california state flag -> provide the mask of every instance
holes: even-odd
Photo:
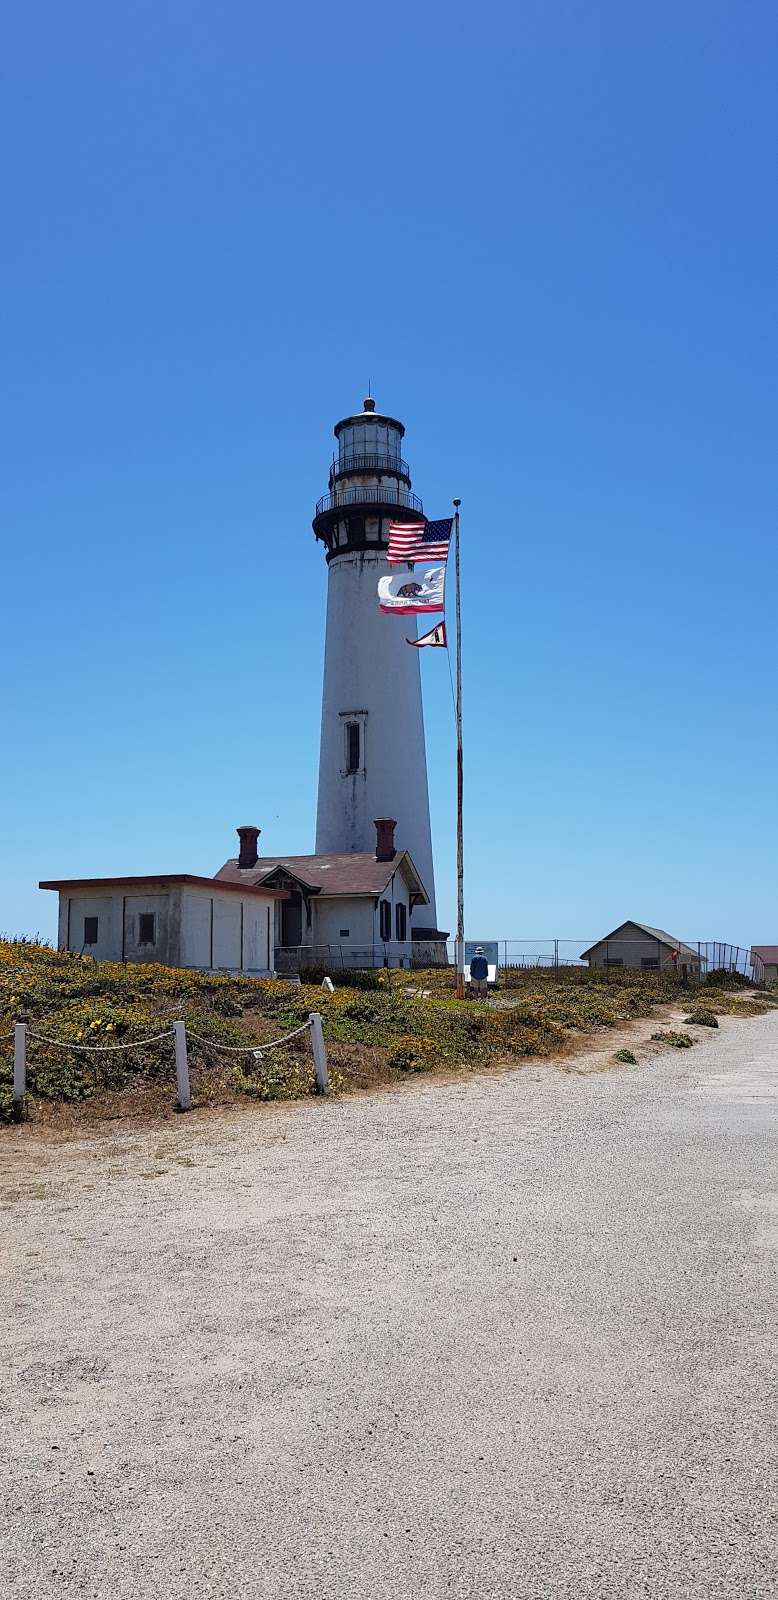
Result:
[[[417,639],[405,639],[408,644],[418,648],[427,646],[438,647],[447,647],[447,638],[445,622],[440,622],[434,628]]]
[[[416,570],[411,574],[396,574],[380,577],[378,584],[379,609],[386,613],[403,613],[444,612],[445,566],[438,566],[424,570]]]

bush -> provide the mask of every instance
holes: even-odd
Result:
[[[10,1123],[15,1120],[12,1087],[4,1084],[0,1088],[0,1124],[5,1123]],[[26,1113],[23,1105],[22,1115]]]
[[[276,1048],[257,1062],[249,1055],[230,1074],[230,1083],[241,1093],[264,1101],[301,1098],[315,1093],[315,1081],[310,1056]]]
[[[387,1065],[395,1071],[419,1073],[431,1070],[436,1052],[435,1041],[430,1039],[405,1038],[399,1039],[387,1058]]]
[[[336,988],[344,987],[359,991],[382,991],[392,980],[387,980],[384,969],[347,969],[335,968],[319,963],[307,965],[300,965],[299,976],[303,985],[320,986],[325,976],[329,977]]]
[[[64,1051],[32,1040],[27,1059],[31,1114],[41,1100],[78,1102],[111,1091],[130,1091],[154,1082],[175,1098],[172,1021],[181,1016],[187,1024],[194,1096],[225,1086],[264,1100],[309,1095],[314,1084],[307,1034],[255,1063],[249,1052],[306,1023],[310,1011],[321,1012],[326,1043],[350,1080],[360,1082],[365,1066],[373,1073],[415,1073],[438,1069],[464,1069],[561,1053],[569,1046],[569,1030],[597,1033],[634,1018],[648,1017],[659,1003],[677,996],[677,986],[663,974],[572,969],[507,969],[501,1003],[476,1007],[456,1000],[453,969],[331,971],[334,993],[313,985],[173,969],[154,964],[105,963],[19,941],[0,943],[0,1119],[9,1114],[13,1059],[12,1023],[27,1020],[33,1030],[82,1048]],[[687,1004],[705,1000],[702,1009],[740,1015],[770,1008],[770,998],[740,995],[738,989],[752,989],[745,979],[723,974],[728,993],[709,984]],[[127,1044],[162,1033],[163,1040],[142,1050],[92,1054],[82,1047],[92,1042]],[[218,1044],[245,1047],[238,1055],[225,1055],[215,1048]],[[302,974],[321,981],[317,964]],[[335,1089],[342,1077],[330,1067],[330,1082]]]
[[[659,1031],[651,1035],[653,1040],[669,1045],[675,1048],[689,1048],[693,1046],[695,1042],[693,1038],[688,1034],[680,1031],[672,1030]]]
[[[636,1057],[632,1051],[627,1048],[621,1048],[614,1053],[614,1061],[626,1064],[636,1064]]]
[[[719,1026],[718,1020],[714,1012],[708,1008],[704,1007],[697,1007],[684,1019],[687,1024],[694,1024],[717,1029]]]
[[[754,985],[752,980],[739,972],[725,969],[715,969],[706,973],[702,981],[705,986],[723,989],[752,989]]]

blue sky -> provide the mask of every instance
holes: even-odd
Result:
[[[552,4],[271,6],[185,2],[46,7],[33,2],[6,21],[0,103],[4,174],[2,473],[5,776],[0,837],[0,928],[54,934],[55,898],[34,888],[39,877],[215,869],[232,850],[236,823],[257,821],[268,853],[313,849],[326,568],[309,526],[315,500],[325,490],[333,421],[360,405],[369,375],[380,406],[404,419],[415,487],[433,516],[462,496],[468,933],[484,937],[594,936],[630,915],[692,938],[778,940],[776,848],[776,208],[778,13],[765,3]],[[444,658],[425,651],[422,661],[441,925],[454,927],[454,774],[450,693]]]

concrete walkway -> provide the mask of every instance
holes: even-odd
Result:
[[[181,1600],[212,1596],[345,1600],[580,1599],[584,1597],[750,1600],[777,1594],[776,1374],[778,1290],[778,1013],[746,1022],[729,1019],[697,1049],[610,1073],[576,1078],[545,1066],[334,1103],[192,1115],[160,1128],[60,1141],[22,1128],[0,1140],[6,1294],[2,1306],[6,1573],[11,1596]]]

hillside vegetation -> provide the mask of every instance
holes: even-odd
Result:
[[[262,1046],[305,1022],[312,1009],[322,1013],[333,1090],[361,1087],[419,1071],[475,1068],[499,1062],[569,1053],[577,1035],[605,1030],[633,1018],[649,1016],[657,1005],[678,997],[677,984],[668,976],[622,972],[598,975],[583,969],[511,970],[502,975],[500,990],[489,1005],[455,1000],[453,971],[355,973],[331,994],[317,986],[203,974],[158,966],[100,963],[21,941],[0,940],[0,1118],[11,1116],[12,1023],[28,1023],[28,1116],[41,1117],[52,1104],[90,1101],[125,1102],[129,1094],[141,1105],[172,1104],[175,1094],[171,1024],[180,1017],[201,1040],[188,1039],[194,1103],[205,1103],[241,1093],[263,1099],[296,1099],[314,1091],[309,1042],[307,1034],[257,1061],[250,1053],[225,1054],[217,1046]],[[702,986],[707,1009],[751,1014],[774,1001],[739,995],[746,982],[715,975]],[[87,1053],[84,1045],[127,1045],[165,1030],[165,1038],[139,1051],[114,1049],[105,1054]],[[66,1050],[35,1037],[36,1033],[76,1047]]]

